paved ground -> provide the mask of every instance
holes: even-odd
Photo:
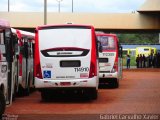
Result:
[[[32,120],[37,119],[42,120],[59,119],[74,120],[79,118],[84,120],[99,119],[107,118],[108,116],[103,115],[113,114],[117,115],[126,114],[160,114],[160,69],[139,69],[137,70],[133,69],[130,70],[124,70],[123,75],[123,80],[120,81],[120,87],[117,89],[110,89],[106,87],[101,86],[98,92],[98,99],[93,101],[84,99],[74,94],[68,95],[61,95],[54,97],[56,98],[49,102],[41,102],[40,92],[33,92],[30,96],[26,97],[17,98],[13,105],[6,109],[6,114],[14,115],[18,115],[19,119],[26,120]],[[156,120],[160,119],[160,116],[154,116]]]

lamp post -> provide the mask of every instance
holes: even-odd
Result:
[[[58,11],[60,14],[60,2],[64,0],[57,0],[58,4]]]
[[[44,0],[44,25],[48,24],[47,23],[47,0]]]
[[[8,13],[10,10],[10,0],[8,0]]]
[[[72,14],[73,12],[73,0],[72,1]]]
[[[160,43],[160,32],[159,34],[159,45]]]

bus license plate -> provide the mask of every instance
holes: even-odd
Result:
[[[71,82],[60,82],[60,85],[63,86],[70,86],[71,84]]]

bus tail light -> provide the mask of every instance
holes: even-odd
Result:
[[[95,76],[97,76],[97,50],[95,49],[97,49],[96,45],[96,41],[95,32],[94,28],[92,28],[92,42],[91,40],[92,44],[91,55],[90,67],[89,78],[91,78]]]
[[[20,64],[19,67],[19,76],[22,76],[22,64]]]
[[[40,63],[36,65],[36,69],[35,73],[36,71],[35,75],[36,77],[42,79],[42,76],[41,67]]]
[[[23,57],[21,53],[19,56],[19,76],[22,76],[22,61]]]
[[[96,75],[95,70],[96,72],[95,68],[95,64],[94,66],[93,62],[91,62],[90,67],[89,78],[91,78],[95,76]]]
[[[117,71],[118,71],[118,64],[119,63],[115,62],[113,67],[111,71],[111,73],[113,73]]]
[[[42,74],[40,62],[39,48],[38,34],[37,28],[35,31],[35,42],[34,55],[34,76],[40,79],[42,79]]]

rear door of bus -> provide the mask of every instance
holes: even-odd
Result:
[[[46,29],[39,30],[39,39],[40,59],[40,63],[41,65],[43,78],[48,79],[64,80],[65,79],[73,79],[88,78],[89,76],[89,72],[91,59],[92,35],[91,28],[85,27],[71,26],[59,26],[61,27],[44,28]]]

